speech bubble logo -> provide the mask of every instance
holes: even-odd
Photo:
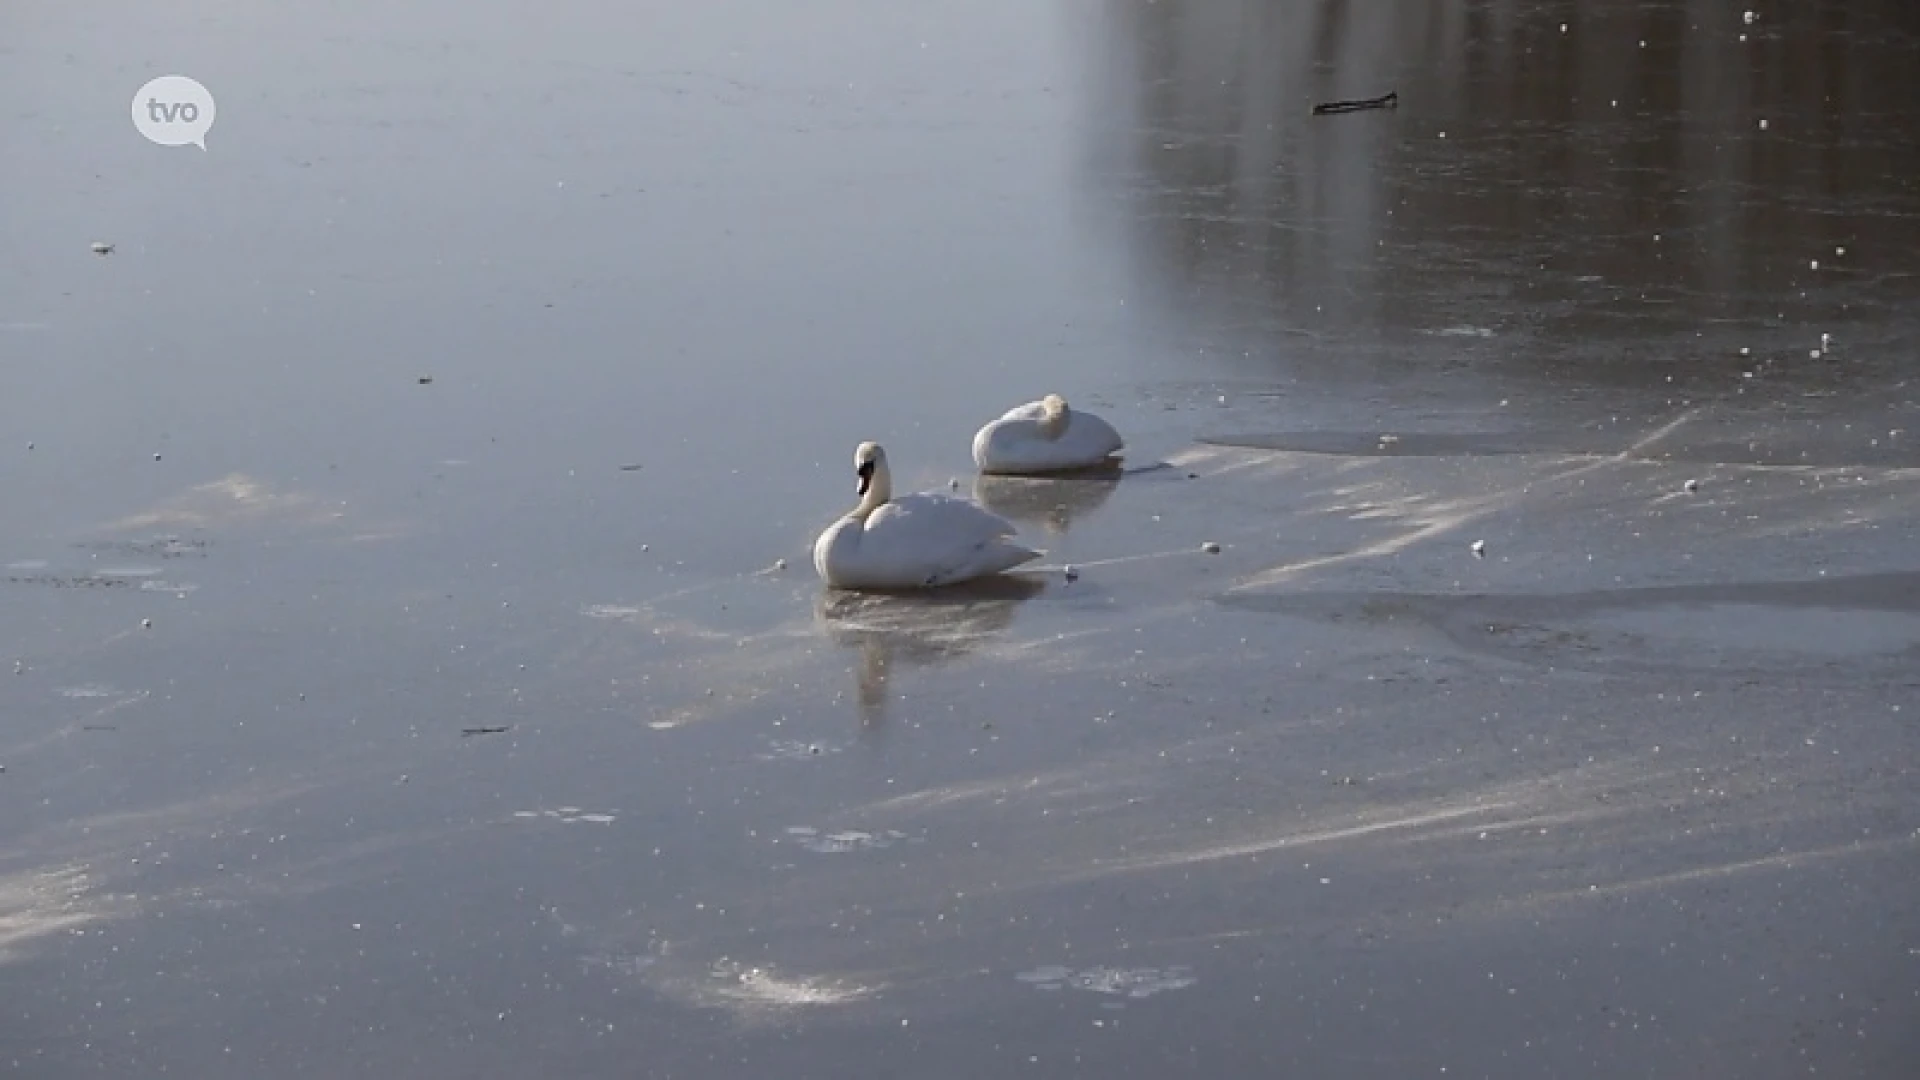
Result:
[[[169,75],[153,79],[140,88],[133,98],[131,112],[133,124],[140,133],[154,143],[165,146],[196,145],[204,151],[206,133],[214,123],[217,110],[212,95],[200,82],[185,76]]]

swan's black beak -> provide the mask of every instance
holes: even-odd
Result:
[[[874,470],[874,463],[869,461],[859,465],[856,470],[859,480],[857,494],[863,496],[868,492]]]

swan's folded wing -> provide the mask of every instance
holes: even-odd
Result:
[[[901,537],[932,550],[939,546],[938,538],[945,537],[958,548],[969,548],[977,541],[1012,536],[1018,529],[1012,522],[968,500],[934,493],[897,496],[870,515],[868,523],[869,536],[877,530]]]
[[[922,585],[962,579],[1022,560],[1028,551],[1006,540],[1016,531],[1011,522],[969,501],[935,494],[898,497],[874,512],[868,519],[864,545],[873,564],[886,567],[890,576],[909,577]]]
[[[1077,448],[1091,456],[1115,453],[1125,448],[1124,440],[1111,424],[1099,416],[1088,413],[1075,413],[1070,423],[1068,437],[1073,440]]]
[[[1046,415],[1045,406],[1042,401],[1036,400],[1011,408],[1000,417],[1000,421],[1007,422],[1021,420],[1038,421]]]

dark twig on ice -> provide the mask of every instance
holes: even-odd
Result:
[[[490,735],[508,732],[512,726],[487,727],[470,727],[462,729],[462,736]]]
[[[1317,105],[1312,110],[1314,115],[1323,115],[1365,110],[1397,108],[1397,91],[1378,98],[1330,102]]]

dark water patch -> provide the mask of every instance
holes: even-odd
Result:
[[[1886,439],[1881,446],[1868,439],[1849,445],[1800,445],[1763,439],[1698,442],[1659,441],[1642,446],[1622,434],[1593,432],[1423,433],[1301,431],[1200,436],[1196,441],[1203,444],[1234,448],[1366,458],[1424,457],[1459,458],[1534,454],[1609,457],[1643,461],[1709,465],[1827,468],[1920,468],[1920,440],[1907,440],[1914,445],[1900,445],[1900,439]]]
[[[76,542],[72,547],[104,554],[170,559],[189,558],[205,558],[211,541],[200,538],[183,538],[175,536],[163,536],[146,539],[88,541]]]
[[[1218,596],[1215,602],[1228,609],[1350,625],[1409,624],[1434,630],[1463,650],[1529,665],[1625,675],[1677,671],[1735,678],[1742,683],[1788,681],[1798,684],[1853,685],[1866,678],[1920,686],[1920,573],[1897,572],[1783,581],[1707,583],[1544,594],[1457,594],[1346,591]]]
[[[138,579],[131,576],[83,573],[73,574],[51,573],[27,573],[10,575],[0,580],[10,585],[33,586],[60,589],[103,589],[132,588],[138,586]]]
[[[1448,5],[1294,5],[1223,12],[1211,4],[1164,2],[1100,8],[1112,41],[1090,148],[1146,286],[1240,367],[1338,381],[1353,365],[1300,356],[1291,336],[1320,332],[1354,350],[1380,339],[1456,325],[1496,327],[1530,346],[1479,352],[1477,372],[1531,380],[1561,385],[1648,385],[1710,367],[1690,344],[1709,325],[1755,349],[1912,324],[1914,288],[1905,259],[1920,212],[1909,177],[1916,145],[1901,111],[1920,89],[1913,66],[1910,5],[1884,0],[1860,4],[1695,18],[1668,4],[1603,4],[1577,12],[1527,5],[1488,12]],[[1313,118],[1310,104],[1392,85],[1399,109],[1344,119]],[[1442,357],[1417,348],[1388,359],[1396,375],[1431,369]],[[1635,352],[1615,347],[1653,337],[1667,347]]]
[[[1564,434],[1528,433],[1492,434],[1468,433],[1424,433],[1390,434],[1358,432],[1296,432],[1254,433],[1201,436],[1198,443],[1225,447],[1355,457],[1469,457],[1555,453],[1594,453],[1594,449],[1571,449]]]

